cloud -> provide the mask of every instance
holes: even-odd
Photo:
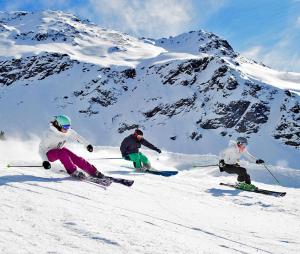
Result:
[[[281,39],[276,45],[270,48],[262,45],[258,45],[248,49],[248,50],[241,52],[241,54],[249,58],[263,63],[275,69],[283,71],[289,71],[300,72],[300,54],[297,48],[297,44],[293,40],[285,39]]]
[[[21,10],[27,11],[25,10],[35,11],[49,9],[57,10],[58,9],[64,9],[72,4],[72,0],[53,0],[49,1],[41,0],[34,0],[36,1],[30,0],[16,0],[12,1],[3,1],[2,3],[1,10],[4,11],[17,11]]]
[[[300,72],[300,53],[299,49],[300,39],[300,17],[297,17],[295,23],[295,19],[288,24],[285,30],[282,31],[277,42],[271,46],[257,45],[246,50],[240,53],[249,58],[260,61],[269,66],[276,69],[283,71],[289,71]]]
[[[260,56],[262,50],[262,46],[254,46],[256,47],[252,47],[240,53],[244,56],[251,59],[258,59]]]
[[[187,29],[185,28],[190,25],[194,17],[194,13],[191,2],[187,0],[149,0],[145,1],[135,0],[89,0],[89,2],[93,8],[95,15],[99,17],[99,22],[105,26],[119,30],[128,32],[135,35],[144,36],[159,37],[169,35],[174,35]]]
[[[16,0],[14,1],[7,1],[3,2],[1,7],[2,11],[12,11],[23,10],[25,6],[31,2],[32,1],[26,0],[22,1],[20,0]]]
[[[296,21],[296,26],[300,28],[300,16],[299,16]]]
[[[7,0],[2,3],[1,9],[7,11],[23,10],[38,11],[47,9],[60,10],[70,12],[83,18],[87,18],[100,25],[107,28],[111,28],[120,31],[129,33],[135,36],[142,36],[155,38],[172,35],[176,35],[180,33],[195,29],[194,25],[204,23],[230,0],[207,0],[203,1],[193,0],[106,0],[54,0],[50,1],[40,0],[17,0],[11,1]]]
[[[204,23],[212,17],[221,9],[231,2],[228,0],[212,0],[198,1],[196,0],[193,2],[197,3],[197,9],[199,13],[197,13],[197,19],[200,21],[198,22],[202,24]]]

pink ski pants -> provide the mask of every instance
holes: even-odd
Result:
[[[57,160],[60,160],[63,165],[68,173],[71,174],[75,171],[76,171],[77,167],[78,167],[84,171],[91,175],[95,175],[97,171],[96,167],[91,164],[81,157],[78,156],[66,148],[64,147],[62,148],[55,149],[49,150],[46,154],[50,162],[53,162]]]

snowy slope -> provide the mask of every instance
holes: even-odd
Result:
[[[241,57],[240,58],[240,65],[239,69],[243,72],[249,75],[253,78],[268,84],[271,84],[281,89],[284,89],[294,91],[294,92],[299,94],[300,92],[300,75],[299,73],[291,72],[285,72],[277,71],[262,65],[258,64],[253,61],[250,61]]]
[[[21,136],[40,135],[48,125],[53,115],[66,114],[72,118],[74,127],[95,144],[119,146],[122,139],[138,126],[143,129],[147,138],[159,147],[168,151],[184,153],[217,154],[227,145],[229,140],[238,136],[249,137],[250,149],[254,155],[274,164],[299,168],[300,126],[300,97],[292,91],[298,91],[299,74],[294,73],[285,75],[243,58],[234,51],[227,41],[213,34],[202,30],[189,32],[173,37],[155,40],[149,39],[138,39],[123,33],[102,28],[85,20],[81,20],[72,15],[61,12],[47,11],[39,13],[16,12],[0,13],[0,129],[11,135]]]
[[[283,199],[246,192],[242,192],[217,185],[220,181],[233,182],[235,177],[221,174],[216,167],[191,168],[194,163],[204,165],[215,163],[216,157],[212,155],[186,155],[165,152],[158,157],[150,151],[144,151],[150,158],[155,167],[163,169],[177,169],[181,171],[177,176],[166,178],[149,175],[134,174],[127,168],[131,164],[122,160],[91,160],[103,157],[119,157],[118,148],[108,147],[97,147],[95,153],[87,154],[81,146],[71,145],[72,150],[90,159],[98,168],[111,175],[135,180],[135,184],[130,188],[114,184],[106,190],[92,184],[75,181],[60,171],[61,165],[55,163],[50,171],[39,169],[5,168],[5,164],[38,164],[40,159],[37,154],[38,139],[34,138],[25,142],[14,140],[0,142],[0,187],[1,191],[0,218],[0,253],[79,253],[149,253],[153,254],[164,253],[196,253],[261,253],[294,254],[299,253],[300,239],[299,232],[300,224],[299,195],[300,171],[289,168],[272,167],[273,172],[285,187],[276,186],[266,171],[256,165],[247,165],[255,183],[261,187],[288,192]]]
[[[51,52],[67,54],[73,59],[84,62],[107,66],[113,65],[134,66],[143,59],[154,57],[165,50],[161,48],[146,44],[131,36],[114,31],[101,28],[87,21],[83,21],[72,15],[58,11],[45,11],[41,13],[18,12],[10,13],[0,12],[0,25],[1,39],[0,56],[18,58],[32,54],[38,54],[44,52]]]

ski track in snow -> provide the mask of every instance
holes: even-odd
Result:
[[[157,253],[299,253],[300,239],[299,170],[274,167],[276,176],[281,180],[286,170],[285,187],[276,186],[266,171],[251,164],[246,164],[254,181],[259,187],[288,192],[284,199],[232,189],[219,185],[219,182],[234,182],[236,177],[220,173],[216,166],[195,168],[191,165],[198,164],[203,165],[216,163],[216,155],[186,155],[165,152],[158,157],[148,150],[144,151],[150,157],[154,167],[163,170],[180,170],[179,174],[168,178],[146,174],[138,174],[132,172],[130,163],[124,160],[98,160],[104,157],[120,157],[118,148],[108,147],[96,147],[96,153],[89,154],[77,145],[72,145],[71,149],[87,158],[106,174],[135,180],[134,185],[130,188],[114,183],[105,190],[96,185],[74,180],[61,171],[62,166],[53,162],[51,171],[38,168],[6,168],[6,164],[40,164],[36,151],[28,148],[32,143],[18,143],[13,154],[8,148],[10,143],[1,141],[0,146],[0,186],[1,190],[0,217],[0,253]],[[271,181],[259,181],[264,178]]]

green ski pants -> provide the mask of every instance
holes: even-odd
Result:
[[[140,168],[143,166],[141,165],[149,164],[150,162],[147,157],[143,154],[139,152],[140,153],[133,153],[128,155],[131,162],[132,161],[133,163],[135,168]]]

